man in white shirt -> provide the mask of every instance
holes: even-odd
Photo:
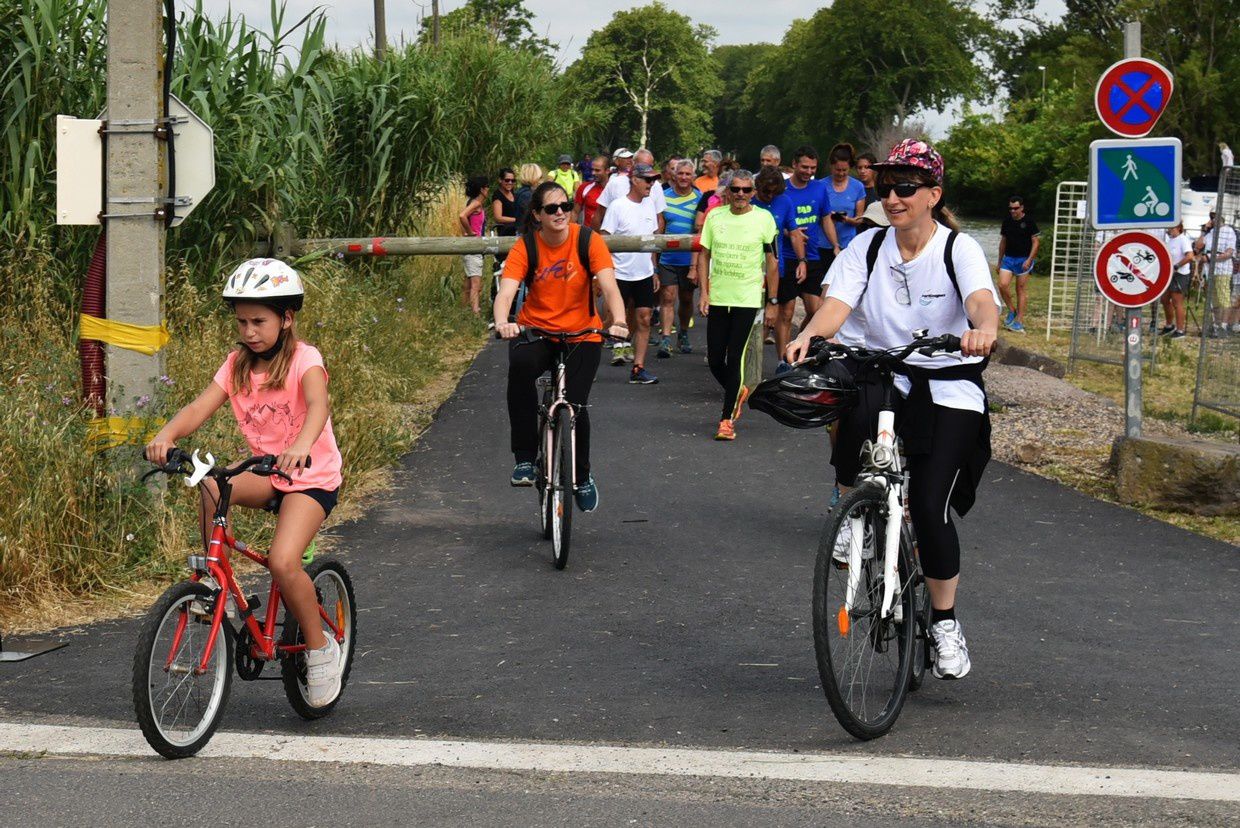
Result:
[[[1178,339],[1185,337],[1186,313],[1185,296],[1187,292],[1191,276],[1191,263],[1193,259],[1192,243],[1184,233],[1183,222],[1168,230],[1165,238],[1172,263],[1173,274],[1170,285],[1161,300],[1166,323],[1158,335]]]
[[[627,195],[631,176],[627,170],[618,169],[616,174],[612,176],[598,201],[598,208],[595,214],[595,229],[600,229],[607,210],[613,203]],[[655,186],[649,196],[652,201],[659,219],[658,234],[663,232],[662,214],[666,209],[666,200],[661,186]],[[642,148],[632,155],[634,165],[647,165],[654,169],[654,158],[649,150]],[[628,150],[617,150],[617,155]]]
[[[1212,292],[1211,301],[1213,317],[1210,328],[1203,331],[1204,335],[1214,337],[1226,335],[1229,330],[1240,333],[1240,280],[1236,279],[1234,264],[1237,242],[1235,229],[1224,223],[1222,218],[1211,212],[1209,221],[1202,229],[1202,233],[1195,244],[1194,249],[1203,256],[1205,272],[1212,275],[1209,287]],[[1218,243],[1215,249],[1215,226],[1217,222]]]
[[[629,344],[617,344],[613,350],[612,365],[620,365],[627,359],[633,362],[629,384],[655,384],[659,379],[645,370],[645,358],[648,351],[652,312],[659,285],[655,269],[656,254],[639,252],[631,253],[612,253],[616,279],[626,306],[626,319],[630,320],[632,340]],[[628,180],[627,194],[613,202],[602,219],[601,232],[607,235],[653,235],[661,229],[662,217],[651,195],[653,188],[662,195],[662,188],[655,186],[659,180],[659,173],[648,163],[636,163]]]

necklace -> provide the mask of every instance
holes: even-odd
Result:
[[[917,247],[911,255],[905,255],[904,251],[899,244],[899,239],[897,235],[897,247],[902,259],[902,263],[907,263],[917,258],[924,250],[937,233],[937,223],[931,225],[931,230],[927,236]]]

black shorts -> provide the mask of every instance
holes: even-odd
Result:
[[[796,269],[797,263],[794,258],[784,262],[782,275],[779,282],[778,291],[779,304],[785,304],[795,300],[798,295],[807,295],[820,296],[822,292],[822,283],[827,270],[825,263],[821,260],[813,260],[806,262],[806,280],[800,283],[796,282]]]
[[[1174,293],[1187,294],[1191,279],[1191,274],[1186,273],[1182,274],[1177,272],[1173,272],[1168,291]]]
[[[629,281],[617,279],[617,283],[622,298],[626,304],[631,301],[635,308],[653,308],[655,304],[655,297],[653,287],[653,276],[642,279]]]
[[[655,268],[660,281],[660,288],[671,286],[676,286],[683,290],[693,290],[696,286],[688,280],[689,265],[667,265],[661,263]]]
[[[263,508],[273,513],[278,513],[284,497],[288,494],[303,494],[309,496],[319,504],[325,513],[325,518],[330,515],[338,501],[339,489],[329,491],[321,488],[314,488],[295,492],[286,493],[278,490],[273,498]]]

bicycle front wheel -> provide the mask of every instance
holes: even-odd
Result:
[[[553,473],[551,484],[552,492],[550,514],[552,525],[553,562],[556,569],[563,570],[567,563],[570,548],[573,505],[574,466],[572,447],[572,418],[571,412],[567,406],[560,409],[556,418],[555,431]]]
[[[234,654],[233,631],[226,619],[222,623],[205,669],[200,669],[212,627],[212,617],[215,598],[212,591],[200,583],[184,582],[169,588],[149,612],[143,626],[134,657],[132,683],[135,712],[144,737],[157,752],[171,760],[195,755],[210,739],[221,721],[230,690]]]
[[[845,494],[829,518],[821,539],[816,562],[813,608],[815,646],[822,687],[837,721],[858,739],[873,739],[886,733],[897,720],[909,688],[914,649],[915,613],[911,550],[905,542],[900,543],[898,567],[899,583],[892,612],[881,618],[883,591],[883,550],[886,531],[886,492],[878,485],[864,485]],[[861,559],[857,573],[835,558],[836,548],[849,548],[856,518],[861,530]],[[855,581],[851,610],[846,604],[850,578]]]

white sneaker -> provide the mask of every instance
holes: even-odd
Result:
[[[934,644],[933,673],[937,679],[959,679],[967,675],[971,666],[965,639],[960,624],[955,620],[942,620],[932,625],[931,634]]]
[[[849,561],[849,556],[852,533],[852,524],[850,520],[846,520],[842,524],[839,532],[836,536],[833,558],[839,564],[847,565]],[[862,561],[868,560],[874,557],[874,540],[872,527],[867,524],[864,528],[864,535],[862,540],[861,557]]]
[[[325,706],[334,700],[340,693],[340,649],[337,642],[329,635],[327,645],[319,650],[306,650],[307,678],[307,692],[309,704],[316,707]]]

